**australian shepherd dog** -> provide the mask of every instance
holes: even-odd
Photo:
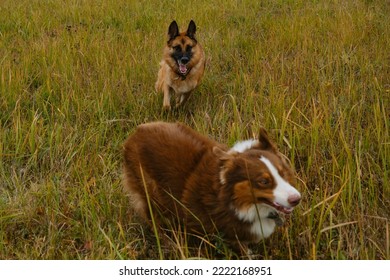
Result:
[[[266,131],[261,128],[257,139],[247,140],[237,143],[230,148],[198,133],[187,126],[180,123],[156,122],[140,125],[124,144],[124,186],[129,191],[135,211],[149,222],[153,216],[159,225],[176,223],[184,225],[187,231],[201,236],[217,233],[233,245],[254,243],[270,236],[282,221],[281,214],[290,214],[301,199],[301,195],[294,186],[294,174],[290,166],[269,138]]]

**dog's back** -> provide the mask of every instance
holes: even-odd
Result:
[[[125,186],[130,192],[137,212],[146,218],[150,218],[147,203],[147,199],[145,191],[145,186],[154,203],[165,206],[160,209],[161,214],[168,215],[167,209],[174,211],[172,215],[176,216],[183,211],[177,211],[173,208],[184,195],[186,185],[193,175],[197,165],[206,159],[209,165],[217,164],[214,158],[212,150],[214,146],[219,146],[219,144],[199,134],[185,126],[179,123],[172,124],[160,122],[140,125],[134,134],[129,137],[125,143],[124,148],[124,156],[125,162],[124,166]],[[165,207],[168,205],[172,205],[172,207]]]

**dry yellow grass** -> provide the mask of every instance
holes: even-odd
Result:
[[[252,248],[258,258],[277,259],[390,259],[389,223],[390,211],[390,187],[389,183],[390,155],[389,121],[390,117],[390,7],[388,1],[285,1],[279,0],[257,1],[126,1],[46,1],[4,0],[0,5],[0,259],[111,259],[160,258],[230,258],[235,257],[222,242],[205,240],[201,248],[189,246],[185,234],[174,232],[174,247],[158,247],[152,231],[147,229],[133,216],[121,186],[121,146],[126,137],[139,124],[151,120],[182,121],[208,136],[228,144],[255,135],[260,125],[266,128],[296,169],[304,199],[287,224],[268,239]],[[153,89],[168,25],[175,18],[182,27],[192,18],[198,25],[198,37],[205,48],[209,61],[203,83],[183,109],[169,113],[161,112],[162,96],[155,93]]]

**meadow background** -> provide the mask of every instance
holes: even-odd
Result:
[[[99,0],[94,1],[68,0],[1,0],[0,5],[0,259],[125,259],[238,258],[219,241],[192,248],[182,237],[176,239],[172,246],[159,246],[152,232],[143,226],[133,213],[121,185],[122,143],[138,124],[155,120],[180,121],[221,142],[231,145],[236,141],[255,136],[263,125],[295,168],[303,200],[283,227],[279,228],[270,238],[251,248],[258,259],[390,259],[390,173],[390,2],[381,0],[285,1],[280,0],[192,1]],[[197,23],[197,39],[203,44],[208,60],[205,76],[201,85],[183,108],[170,112],[162,111],[162,95],[155,93],[154,86],[168,26],[174,18],[184,30],[191,18]]]

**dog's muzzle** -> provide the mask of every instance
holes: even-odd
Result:
[[[188,69],[186,65],[189,61],[189,58],[185,56],[183,56],[179,61],[178,59],[179,70],[181,74],[185,75],[187,73]]]
[[[180,63],[183,64],[187,64],[189,62],[189,58],[187,56],[183,56],[180,60]]]

